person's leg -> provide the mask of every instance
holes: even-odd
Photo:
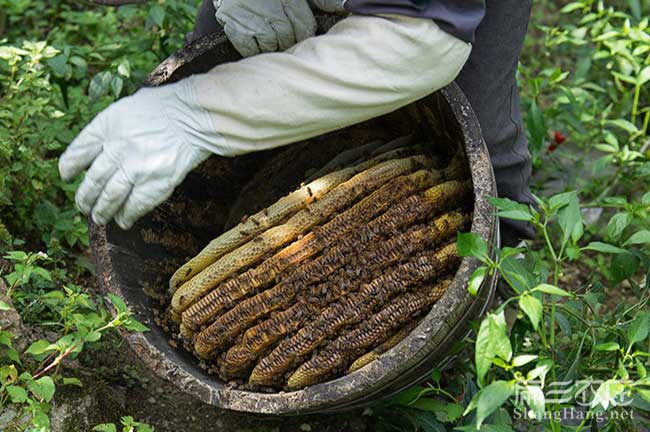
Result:
[[[212,0],[204,0],[198,11],[193,31],[189,37],[189,42],[194,41],[206,35],[217,31],[220,27],[215,17],[216,11]]]
[[[500,196],[512,199],[521,203],[534,205],[535,201],[529,189],[529,182],[532,169],[527,140],[524,133],[516,77],[518,61],[526,33],[533,0],[487,0],[486,17],[477,30],[476,40],[469,60],[456,81],[471,103],[480,123],[484,137],[490,152]],[[533,233],[531,227],[523,223],[505,220],[501,225],[502,244],[512,246],[522,239],[531,237]]]

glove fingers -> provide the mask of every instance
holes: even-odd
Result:
[[[285,38],[288,36],[279,34],[274,29],[270,29],[267,31],[261,32],[254,37],[259,47],[261,52],[273,52],[278,51],[279,42],[279,38]],[[272,25],[266,24],[270,27]]]
[[[293,27],[294,33],[296,38],[296,42],[299,42],[315,35],[317,26],[315,18],[307,2],[303,0],[282,0],[283,8]]]
[[[58,166],[61,177],[65,181],[69,181],[78,175],[89,166],[101,152],[103,147],[102,132],[103,128],[99,127],[98,122],[100,121],[98,116],[95,120],[85,127],[75,140],[70,144],[64,153],[60,157]]]
[[[115,221],[122,229],[127,230],[133,227],[136,221],[146,214],[158,205],[168,199],[173,192],[173,188],[162,184],[157,187],[152,187],[148,185],[136,185],[129,196],[121,209],[117,213],[115,217]]]
[[[119,210],[128,198],[133,186],[125,174],[123,170],[118,170],[111,178],[102,192],[92,211],[92,218],[95,223],[101,225],[106,225]]]
[[[278,49],[282,51],[286,50],[296,44],[297,41],[294,30],[291,24],[288,20],[273,20],[269,22],[271,27],[272,27],[277,38],[276,46],[277,45],[276,51]]]
[[[83,181],[79,187],[76,194],[76,205],[82,213],[89,215],[101,193],[104,189],[106,184],[116,171],[117,166],[111,158],[104,151],[96,158]]]
[[[224,31],[229,40],[237,51],[244,57],[250,57],[260,53],[260,48],[257,43],[257,42],[251,34],[247,32],[245,33],[235,25],[231,25],[229,21],[224,26]]]

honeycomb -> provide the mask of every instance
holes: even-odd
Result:
[[[470,228],[473,196],[465,158],[459,154],[443,165],[443,158],[426,153],[421,145],[405,147],[384,147],[380,153],[355,152],[354,158],[339,156],[311,175],[306,175],[304,185],[258,212],[244,217],[240,223],[212,241],[195,257],[179,268],[170,280],[171,299],[168,306],[168,315],[182,344],[199,358],[202,365],[225,381],[251,388],[273,391],[298,389],[331,380],[364,367],[404,339],[448,288],[460,263],[455,241],[457,232]]]

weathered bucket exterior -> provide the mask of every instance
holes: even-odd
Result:
[[[472,231],[484,237],[492,245],[498,244],[497,221],[492,207],[484,198],[496,195],[496,186],[488,152],[471,106],[455,83],[442,90],[394,113],[355,126],[282,149],[230,159],[213,157],[189,176],[170,199],[126,233],[113,224],[103,228],[90,223],[90,236],[101,289],[124,298],[139,319],[152,329],[148,333],[124,335],[132,348],[152,370],[202,401],[226,409],[258,414],[281,415],[332,412],[361,407],[379,399],[388,397],[423,380],[447,357],[451,347],[468,334],[468,320],[476,319],[484,312],[494,293],[495,278],[486,279],[476,298],[469,295],[466,286],[469,277],[479,264],[475,259],[464,259],[449,289],[417,327],[404,341],[369,365],[345,377],[297,391],[270,394],[239,390],[226,385],[200,368],[192,355],[170,345],[168,336],[154,321],[162,306],[149,295],[166,291],[169,277],[177,267],[223,230],[230,211],[246,183],[259,172],[264,163],[281,152],[287,153],[292,168],[284,170],[291,188],[301,181],[304,172],[293,168],[297,165],[317,167],[342,148],[335,143],[362,143],[377,138],[399,137],[416,130],[442,152],[449,151],[450,143],[462,146],[469,160],[475,194],[475,208]],[[238,55],[222,34],[213,34],[193,43],[161,64],[148,79],[147,85],[159,85],[207,70],[217,64],[238,59]],[[268,199],[275,199],[289,190],[270,191]],[[320,18],[320,27],[332,25],[332,18]],[[252,203],[258,208],[270,203]]]

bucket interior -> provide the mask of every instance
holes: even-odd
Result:
[[[200,251],[208,242],[239,221],[241,216],[259,211],[295,189],[311,174],[343,151],[372,142],[386,143],[409,134],[413,143],[425,144],[429,153],[447,160],[456,152],[463,149],[463,134],[446,100],[439,93],[394,113],[351,127],[279,149],[230,159],[213,157],[193,172],[168,200],[139,222],[129,231],[123,231],[114,224],[106,228],[106,239],[110,246],[112,278],[140,320],[152,329],[143,336],[166,357],[179,366],[219,385],[219,380],[198,367],[198,360],[181,348],[170,345],[170,335],[159,325],[164,309],[163,297],[167,295],[169,278],[177,268]]]

